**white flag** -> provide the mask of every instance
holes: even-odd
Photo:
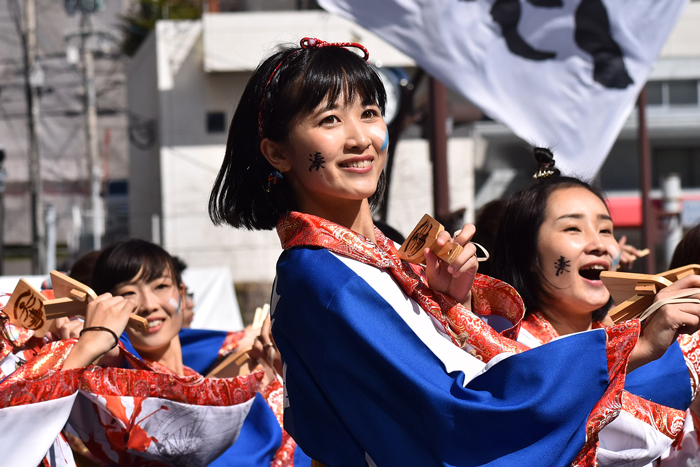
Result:
[[[413,59],[431,75],[477,104],[486,114],[510,127],[518,136],[533,144],[552,147],[558,166],[564,173],[590,177],[599,170],[631,110],[657,56],[688,0],[318,0],[322,7],[329,11],[346,17],[377,34]]]

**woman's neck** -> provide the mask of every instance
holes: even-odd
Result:
[[[558,311],[555,307],[545,306],[540,307],[540,311],[554,328],[560,336],[561,336],[584,331],[592,329],[592,313],[580,315],[578,314],[568,314],[559,310]]]
[[[176,335],[167,347],[151,351],[145,351],[139,350],[139,353],[146,359],[160,363],[178,375],[184,376],[184,368],[181,345],[179,340],[179,336]]]
[[[350,201],[340,208],[336,205],[332,206],[327,206],[320,203],[309,206],[302,206],[299,211],[323,218],[342,226],[350,229],[370,239],[371,241],[376,243],[376,236],[370,207],[367,199],[359,201]]]

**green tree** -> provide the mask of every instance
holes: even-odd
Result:
[[[121,25],[124,35],[121,47],[123,52],[129,56],[133,56],[155,25],[157,21],[162,19],[187,20],[200,19],[202,12],[202,0],[141,0],[132,6],[127,15],[123,16]]]

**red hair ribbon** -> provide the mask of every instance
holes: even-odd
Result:
[[[361,50],[364,55],[363,60],[368,61],[369,57],[369,53],[367,49],[362,45],[358,43],[350,42],[337,42],[331,43],[315,38],[304,37],[300,42],[301,48],[319,48],[328,47],[357,48]]]
[[[335,42],[331,43],[315,38],[305,37],[300,42],[301,49],[331,47],[354,48],[359,48],[364,54],[363,59],[368,62],[369,56],[369,52],[364,46],[358,43],[350,42]],[[269,84],[277,71],[286,60],[302,50],[298,49],[285,57],[280,62],[275,68],[268,79],[263,92],[263,96],[259,107],[258,124],[259,139],[263,140],[262,117],[263,107],[265,99],[265,95]]]

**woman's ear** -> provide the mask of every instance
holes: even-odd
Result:
[[[291,165],[284,150],[282,143],[275,142],[265,137],[260,143],[260,148],[261,152],[265,158],[273,167],[281,172],[289,169]]]

